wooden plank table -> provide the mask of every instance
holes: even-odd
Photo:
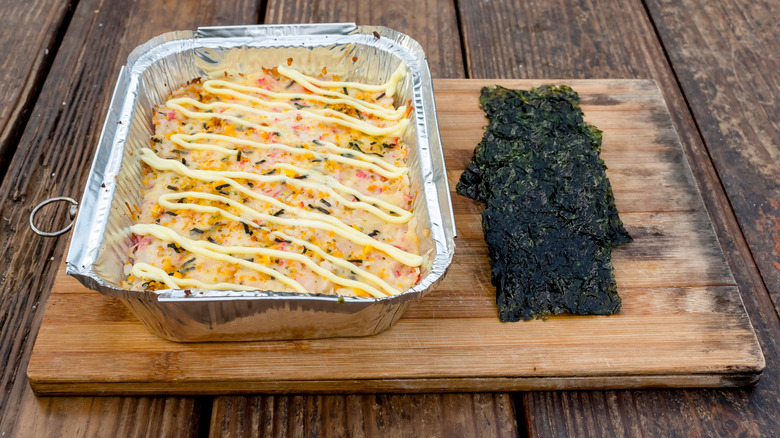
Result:
[[[59,33],[65,26],[71,15],[67,3],[54,0],[35,0],[27,2],[3,2],[3,12],[0,18],[0,26],[7,31],[0,33],[0,47],[4,48],[3,56],[0,60],[0,175],[5,173],[9,162],[14,152],[22,129],[26,123],[31,109],[40,91],[42,83],[46,76],[46,71],[58,49],[61,37]]]
[[[2,0],[3,57],[0,129],[2,143],[0,199],[3,221],[0,233],[0,354],[5,363],[0,374],[0,433],[4,436],[197,436],[321,436],[501,436],[524,435],[771,436],[780,424],[780,367],[780,321],[777,316],[780,293],[780,172],[778,168],[776,85],[780,80],[774,54],[779,35],[773,20],[780,8],[772,2],[628,0],[431,1],[359,2],[284,0],[221,2],[183,0],[163,2],[144,0],[119,5],[95,0],[17,2]],[[152,36],[170,30],[222,24],[322,22],[334,21],[384,25],[409,34],[423,44],[435,77],[502,78],[639,78],[656,80],[662,90],[714,227],[768,363],[756,388],[734,390],[561,391],[508,394],[369,395],[177,397],[34,397],[25,376],[26,366],[67,239],[42,239],[25,226],[31,207],[46,198],[63,194],[77,196],[83,185],[117,70],[131,49]],[[41,225],[57,227],[64,210],[53,208],[41,215]]]
[[[124,394],[142,395],[175,394],[382,392],[432,392],[521,391],[551,389],[742,386],[757,381],[764,366],[763,356],[687,165],[660,90],[652,80],[567,80],[580,95],[587,121],[604,130],[602,152],[621,218],[635,240],[612,251],[616,282],[624,302],[619,314],[608,317],[559,316],[544,320],[511,324],[498,321],[481,222],[482,205],[452,192],[454,214],[459,231],[454,258],[447,277],[420,301],[412,303],[399,322],[387,331],[372,337],[247,343],[173,343],[154,336],[121,303],[88,289],[61,271],[56,280],[28,367],[29,380],[36,393],[55,395]],[[438,79],[434,84],[440,131],[451,189],[455,186],[483,133],[484,115],[477,102],[481,86],[496,84],[525,90],[543,84],[538,80]]]

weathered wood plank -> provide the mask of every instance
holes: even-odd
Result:
[[[737,222],[709,156],[727,130],[733,135],[743,123],[735,121],[731,104],[738,100],[737,108],[758,100],[745,115],[761,121],[761,111],[775,111],[766,94],[743,95],[744,91],[729,92],[734,77],[752,78],[757,94],[775,80],[764,74],[777,74],[778,68],[756,65],[775,62],[772,48],[777,35],[771,23],[768,1],[754,5],[746,16],[731,3],[728,14],[721,14],[723,2],[692,2],[688,4],[648,2],[676,70],[683,69],[683,86],[697,118],[709,116],[711,100],[721,103],[718,120],[703,130],[706,146],[699,134],[642,4],[638,1],[527,1],[483,2],[474,0],[459,3],[470,77],[567,78],[599,77],[652,78],[659,81],[722,247],[739,286],[769,364],[757,388],[752,391],[678,391],[534,393],[523,396],[530,435],[587,436],[652,434],[657,436],[754,435],[776,428],[779,372],[778,368],[780,327],[765,285],[742,234],[745,228],[753,228],[754,241],[763,238],[761,262],[772,270],[771,230],[777,213],[770,200],[757,198],[772,191],[754,179],[755,192],[745,184],[734,190],[737,179],[746,171],[744,155],[753,152],[744,141],[729,142],[732,152],[722,154],[722,166],[735,169],[726,190],[732,198],[745,197],[745,206],[753,209],[757,223],[746,217]],[[718,75],[714,85],[712,71],[724,72],[719,68],[737,47],[737,54],[748,55],[748,63],[731,62],[743,73]],[[750,48],[761,42],[769,51],[751,58]],[[690,83],[701,93],[698,97],[689,96]],[[741,129],[753,131],[761,122],[755,122]],[[769,141],[770,135],[757,142]]]
[[[310,2],[305,0],[287,1],[270,0],[265,17],[265,23],[341,22],[348,21],[368,25],[383,25],[405,33],[420,42],[425,52],[434,77],[464,78],[465,69],[461,52],[454,2],[425,1],[371,2],[344,2],[338,1]],[[324,427],[333,432],[342,430],[326,424],[344,425],[352,417],[349,433],[355,436],[371,435],[367,432],[381,432],[386,436],[390,426],[381,418],[371,417],[365,420],[355,416],[354,411],[362,412],[361,396],[347,396],[350,411],[332,411],[327,421],[307,421],[305,429],[299,426],[304,418],[313,418],[303,413],[302,405],[310,406],[316,411],[322,400],[311,396],[291,396],[286,398],[276,397],[276,411],[265,410],[266,414],[275,412],[273,434],[266,428],[261,436],[301,436],[306,431],[319,430]],[[404,422],[418,425],[419,436],[440,436],[442,424],[449,424],[450,412],[442,419],[441,412],[430,409],[419,409],[419,397],[424,397],[425,406],[438,406],[444,400],[442,395],[415,396],[393,396],[394,406],[408,415]],[[212,435],[225,436],[226,431],[234,431],[245,424],[258,421],[259,413],[255,410],[237,410],[233,406],[247,404],[246,399],[238,397],[224,397],[216,399],[214,411],[231,419],[228,424],[222,423],[218,429],[212,422]],[[481,405],[484,409],[496,411],[498,425],[502,424],[507,431],[515,428],[514,411],[511,405],[486,402]],[[299,407],[287,415],[288,404]],[[466,399],[467,395],[453,395],[449,397]],[[259,403],[267,398],[255,399],[251,403]],[[253,433],[242,432],[240,436],[247,436]],[[495,397],[509,398],[504,394]],[[429,429],[419,429],[427,424]]]
[[[664,375],[663,385],[727,385],[752,381],[744,376],[759,373],[764,363],[736,288],[697,194],[695,204],[675,212],[623,212],[622,217],[636,241],[616,249],[613,256],[619,290],[625,290],[626,305],[619,314],[608,317],[561,317],[515,324],[502,324],[497,320],[484,243],[477,213],[461,214],[455,219],[466,228],[460,233],[451,275],[419,302],[390,330],[372,337],[247,343],[177,344],[157,338],[124,310],[112,310],[120,304],[68,281],[62,287],[57,283],[27,371],[36,390],[58,393],[148,393],[345,392],[465,391],[571,388],[657,386]],[[619,159],[620,155],[637,156],[630,174],[661,158],[677,157],[664,165],[677,168],[681,174],[674,190],[695,191],[690,173],[685,172],[682,155],[662,152],[680,146],[676,136],[661,133],[670,128],[664,107],[637,102],[661,100],[657,87],[653,94],[630,93],[635,105],[612,104],[612,111],[602,108],[603,121],[610,121],[609,113],[621,114],[628,108],[641,107],[636,121],[618,116],[625,124],[612,124],[605,132],[633,131],[646,120],[667,119],[653,126],[657,135],[648,144],[637,142],[618,153],[608,151],[614,144],[604,144],[604,155]],[[466,101],[477,101],[480,80],[438,80],[437,93],[445,98],[452,87]],[[482,120],[483,114],[474,104],[453,110],[441,105],[439,115],[443,127],[464,119],[464,107],[471,107],[471,119]],[[608,98],[616,81],[594,81],[604,87],[583,83],[584,96],[595,100]],[[444,144],[458,145],[457,133],[442,129]],[[622,87],[646,90],[646,81],[623,81]],[[622,185],[612,185],[617,200],[625,194]],[[471,95],[462,94],[463,83],[472,84]],[[657,156],[637,154],[633,151],[656,150]],[[456,172],[464,169],[448,160],[448,168]],[[506,81],[505,85],[529,86],[523,81]],[[652,189],[643,191],[645,199],[656,196]],[[480,132],[477,122],[463,123]],[[135,339],[133,344],[121,343],[121,339]],[[113,367],[97,366],[109,362]]]
[[[58,37],[69,16],[71,1],[43,0],[24,1],[2,0],[0,4],[0,29],[0,45],[3,49],[3,54],[0,58],[0,180],[15,148],[17,138],[23,128],[35,99],[43,81],[46,70],[60,42]]]
[[[724,0],[705,2],[697,0],[675,1],[653,0],[647,2],[663,42],[668,48],[669,56],[684,92],[749,246],[776,308],[780,309],[780,146],[780,107],[777,103],[780,80],[780,61],[776,56],[780,33],[773,18],[780,12],[780,3],[769,1],[747,2]]]
[[[33,206],[48,197],[63,195],[78,198],[83,187],[119,67],[135,46],[162,32],[180,29],[190,29],[200,25],[235,24],[252,20],[257,16],[257,2],[170,1],[164,2],[144,0],[121,6],[96,0],[82,0],[78,5],[22,137],[0,190],[0,209],[4,218],[0,233],[0,354],[4,363],[0,373],[0,428],[6,436],[105,435],[115,432],[129,436],[167,435],[172,436],[194,436],[197,432],[200,405],[192,399],[155,398],[35,398],[24,374],[48,296],[68,239],[48,239],[37,236],[27,227],[27,218]],[[39,215],[39,226],[55,228],[60,222],[65,210],[53,208]],[[55,13],[57,8],[38,4],[41,14]],[[36,56],[46,48],[46,42],[38,41],[40,46],[29,50]],[[4,9],[3,18],[22,19],[8,15]],[[33,29],[29,31],[47,33],[46,29]],[[27,2],[13,2],[26,7]]]
[[[445,395],[427,394],[405,395],[333,395],[307,396],[293,395],[234,397],[217,397],[214,401],[210,437],[277,437],[344,436],[358,437],[389,436],[423,437],[446,436],[515,437],[518,433],[515,423],[511,397],[506,394],[475,393],[462,395],[450,394]]]
[[[464,78],[464,67],[459,38],[454,1],[421,0],[404,0],[388,2],[376,2],[331,0],[312,2],[308,0],[269,0],[265,20],[265,24],[348,22],[353,22],[359,25],[379,25],[388,27],[408,35],[422,45],[433,76],[447,78]]]
[[[20,422],[9,432],[9,436],[45,437],[49,436],[76,437],[106,436],[129,437],[169,436],[192,437],[197,436],[201,412],[201,407],[194,398],[162,397],[125,398],[119,397],[102,398],[98,397],[35,397],[31,391],[26,391],[23,396],[19,413]]]

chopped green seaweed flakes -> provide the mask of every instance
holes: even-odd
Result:
[[[501,87],[484,87],[479,101],[489,120],[485,134],[456,187],[457,192],[486,204],[482,224],[488,249],[500,320],[509,321],[528,320],[562,313],[608,315],[619,311],[622,304],[617,292],[611,259],[612,246],[632,241],[619,218],[605,165],[600,156],[602,132],[584,122],[578,94],[566,86],[543,86],[529,91],[511,90]]]

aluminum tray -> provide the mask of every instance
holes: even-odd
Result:
[[[455,227],[437,121],[430,74],[421,45],[407,36],[385,27],[338,24],[214,27],[162,34],[134,50],[120,73],[76,221],[67,260],[67,272],[88,287],[124,301],[148,328],[163,338],[182,342],[293,339],[372,335],[381,332],[396,322],[411,301],[419,298],[443,277],[454,255]],[[313,74],[323,68],[348,80],[383,83],[402,62],[407,66],[407,75],[400,85],[397,102],[412,101],[411,126],[404,139],[409,147],[410,182],[417,195],[413,208],[418,220],[418,236],[428,227],[431,237],[421,238],[420,251],[424,258],[419,284],[397,296],[378,299],[268,292],[193,290],[128,291],[119,287],[131,242],[132,208],[140,204],[141,164],[135,151],[147,145],[153,132],[152,108],[165,100],[172,90],[193,78],[227,70],[246,72],[279,64],[292,56],[305,73]]]

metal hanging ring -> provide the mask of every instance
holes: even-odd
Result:
[[[37,205],[30,214],[29,223],[30,226],[35,233],[42,236],[51,237],[60,235],[65,233],[71,229],[74,223],[73,219],[74,219],[78,210],[78,202],[70,197],[55,197],[46,200]],[[52,232],[45,232],[38,229],[34,224],[34,217],[41,208],[48,204],[60,201],[66,201],[72,204],[68,210],[70,222],[65,228]]]

